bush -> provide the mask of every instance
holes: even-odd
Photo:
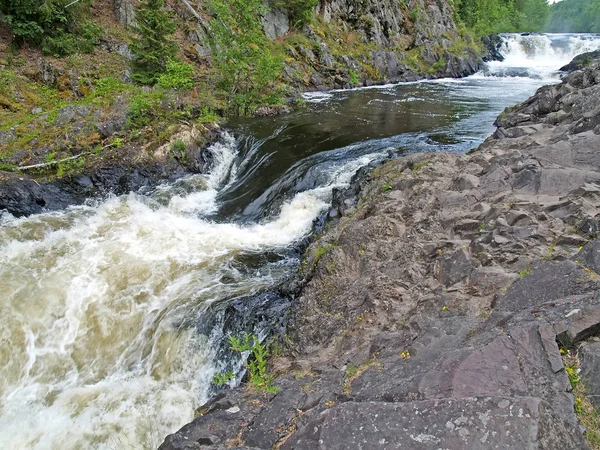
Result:
[[[69,6],[70,0],[0,0],[0,21],[7,24],[11,30],[15,42],[18,46],[26,43],[39,47],[46,53],[61,56],[76,53],[90,53],[96,45],[102,29],[92,24],[86,24],[85,20],[89,12],[91,0],[82,0]]]
[[[164,0],[143,0],[136,10],[136,24],[134,30],[138,36],[132,40],[130,47],[135,56],[132,66],[133,71],[132,78],[140,84],[154,84],[158,79],[159,75],[165,72],[168,61],[174,59],[177,53],[177,46],[171,39],[171,35],[175,32],[177,27],[169,15],[163,10]]]
[[[148,94],[139,94],[134,96],[129,106],[127,117],[127,126],[131,129],[141,128],[149,124],[152,120],[158,116],[161,109],[161,97],[160,92],[155,92]]]
[[[314,15],[314,10],[318,3],[318,0],[292,0],[288,1],[280,0],[272,0],[270,3],[272,7],[277,8],[287,9],[290,15],[290,19],[294,28],[301,28],[305,25],[311,23]]]
[[[249,356],[246,362],[250,383],[256,390],[268,394],[276,394],[280,389],[272,384],[276,376],[268,373],[267,367],[267,360],[269,356],[269,352],[267,346],[260,343],[258,337],[253,334],[245,333],[243,339],[230,335],[229,340],[231,350],[238,352],[241,356],[244,352],[248,352]]]
[[[208,0],[214,19],[211,24],[213,32],[212,38],[213,54],[220,78],[219,87],[225,91],[229,99],[230,109],[234,114],[243,115],[250,114],[260,106],[281,102],[277,83],[283,68],[283,55],[272,43],[268,42],[262,28],[261,18],[267,10],[261,0]]]
[[[158,76],[158,85],[163,88],[186,89],[192,88],[194,85],[194,68],[192,65],[176,60],[167,60],[166,67],[166,73]]]

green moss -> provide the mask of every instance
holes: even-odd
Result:
[[[412,167],[411,171],[414,173],[418,173],[422,169],[431,163],[431,159],[427,159],[415,164]]]
[[[314,254],[314,264],[316,265],[325,253],[326,253],[330,250],[336,247],[336,245],[334,244],[327,244],[322,246],[315,249]]]

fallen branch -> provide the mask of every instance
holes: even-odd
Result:
[[[56,161],[52,161],[47,163],[43,163],[26,166],[17,167],[15,170],[25,170],[41,168],[47,167],[58,164],[68,161],[73,160],[85,155],[89,155],[90,153],[89,152],[85,152],[74,156]]]
[[[72,1],[72,2],[68,4],[64,7],[65,9],[79,2],[81,0],[76,0]]]
[[[190,4],[187,0],[180,0],[195,17],[198,21],[203,22],[201,17]]]

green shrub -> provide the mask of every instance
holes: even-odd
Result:
[[[132,63],[132,77],[137,83],[150,85],[156,82],[160,74],[165,72],[168,61],[174,59],[177,53],[177,47],[171,37],[176,30],[176,25],[172,20],[169,14],[164,11],[164,0],[143,0],[136,9],[136,25],[134,29],[137,37],[132,40],[130,47],[135,57]]]
[[[0,0],[0,21],[8,25],[13,35],[15,43],[19,45],[26,43],[39,47],[46,53],[59,56],[75,53],[90,53],[96,45],[102,30],[97,26],[86,22],[91,4],[91,0],[82,0],[74,4],[71,0]]]
[[[127,124],[128,128],[141,128],[148,125],[155,118],[159,115],[162,109],[161,106],[161,92],[153,92],[149,94],[140,93],[133,97],[129,106],[127,117]]]
[[[169,59],[166,64],[166,72],[158,77],[157,81],[159,86],[163,88],[186,89],[192,88],[194,85],[194,67],[191,65],[177,60]]]
[[[251,385],[259,391],[269,394],[278,393],[279,389],[271,384],[275,377],[267,372],[267,359],[269,355],[267,346],[260,343],[258,337],[252,334],[245,333],[243,339],[233,336],[229,336],[229,342],[232,350],[241,354],[248,351],[250,354],[246,363]]]
[[[281,97],[277,82],[283,70],[283,55],[274,44],[268,42],[263,30],[261,18],[269,9],[259,0],[207,0],[214,19],[211,23],[213,55],[220,79],[218,85],[227,95],[231,112],[238,115],[249,115],[262,105],[280,103]]]
[[[312,22],[314,15],[314,10],[318,3],[318,0],[272,0],[268,3],[274,8],[278,8],[287,9],[293,27],[298,29],[303,27],[303,26]]]
[[[186,148],[186,145],[182,140],[178,139],[174,141],[171,147],[171,151],[185,152]]]
[[[235,374],[231,371],[229,371],[225,373],[218,373],[214,375],[212,382],[214,384],[217,386],[223,386],[225,385],[235,378]]]

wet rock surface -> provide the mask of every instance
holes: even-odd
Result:
[[[589,449],[573,409],[573,398],[558,346],[583,343],[582,378],[598,391],[597,371],[600,352],[594,337],[600,330],[600,240],[596,240],[598,208],[600,204],[600,131],[595,124],[600,68],[599,62],[569,75],[560,85],[541,88],[534,97],[498,118],[498,131],[469,156],[439,153],[414,155],[393,160],[376,169],[348,191],[335,193],[335,224],[311,245],[299,276],[303,286],[292,308],[294,319],[287,332],[290,343],[287,354],[271,361],[280,391],[275,395],[256,394],[242,387],[226,391],[199,412],[199,418],[165,440],[160,449],[243,448],[275,448],[296,449],[329,448],[483,449],[498,448]]]

